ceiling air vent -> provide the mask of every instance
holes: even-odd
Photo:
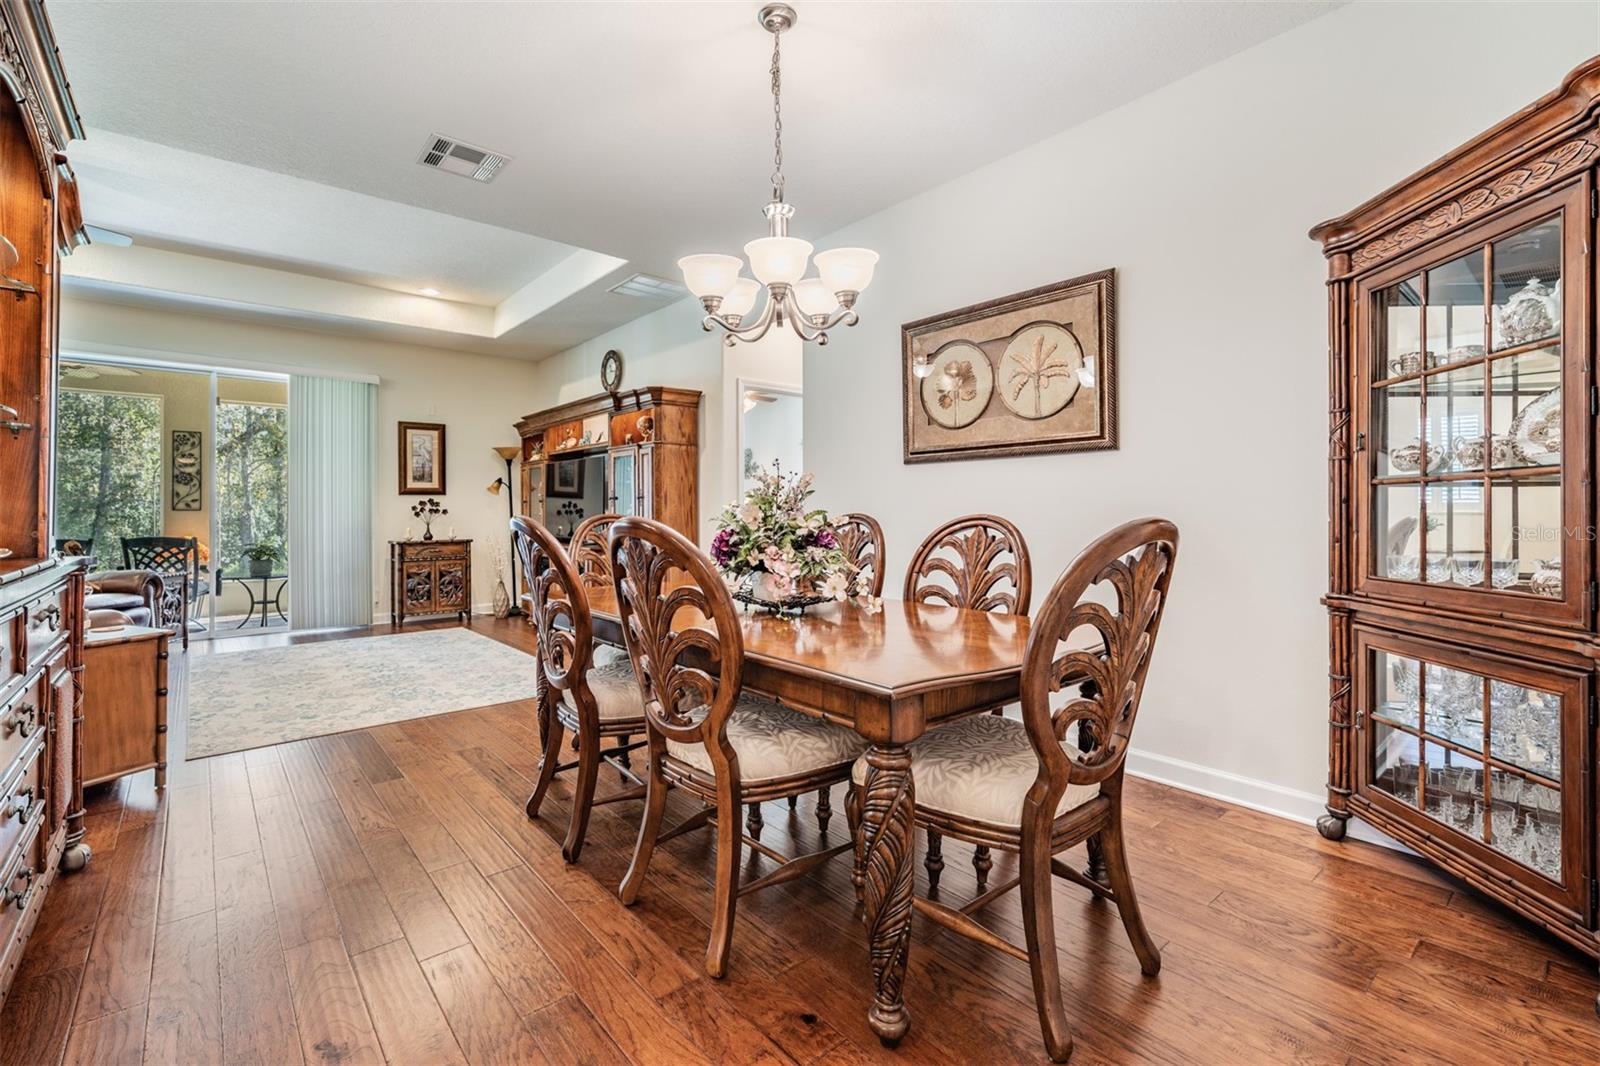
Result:
[[[418,158],[419,164],[432,168],[485,183],[491,181],[509,160],[507,156],[439,135],[432,135]]]
[[[642,273],[637,273],[609,289],[610,292],[622,295],[662,301],[673,300],[687,294],[687,289],[679,283],[655,276]]]

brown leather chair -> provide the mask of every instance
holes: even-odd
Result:
[[[133,624],[161,628],[167,623],[162,605],[165,585],[161,576],[151,570],[134,569],[104,571],[88,574],[87,579],[88,586],[84,606],[92,618],[95,611],[115,611],[127,616]]]

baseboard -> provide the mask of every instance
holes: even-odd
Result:
[[[1324,813],[1325,797],[1154,753],[1132,750],[1127,757],[1127,771],[1135,776],[1187,791],[1311,826]],[[1355,819],[1347,823],[1347,833],[1352,838],[1410,853],[1410,849],[1391,837]]]

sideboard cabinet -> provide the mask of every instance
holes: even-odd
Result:
[[[470,623],[471,606],[471,539],[447,539],[427,541],[390,541],[390,575],[391,623],[397,628],[402,628],[407,618],[422,615],[453,614],[463,621]]]
[[[1314,228],[1329,263],[1330,393],[1329,479],[1330,769],[1323,835],[1340,839],[1350,816],[1362,818],[1586,952],[1600,958],[1597,822],[1597,677],[1595,436],[1600,407],[1595,364],[1597,165],[1600,161],[1600,63],[1600,57],[1575,70],[1554,92],[1354,211]]]

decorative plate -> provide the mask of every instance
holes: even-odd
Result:
[[[983,351],[971,342],[957,341],[946,346],[931,356],[932,372],[921,384],[921,395],[924,408],[934,422],[948,429],[958,429],[974,423],[987,407],[994,391],[994,370]]]
[[[1562,419],[1561,388],[1557,387],[1534,399],[1515,416],[1509,429],[1514,455],[1522,464],[1535,466],[1548,465],[1559,462],[1562,442]]]
[[[1070,331],[1051,322],[1026,326],[1012,337],[1000,361],[1001,399],[1012,412],[1024,419],[1039,420],[1055,414],[1071,403],[1081,386],[1079,373],[1083,368],[1085,359],[1082,347]]]

